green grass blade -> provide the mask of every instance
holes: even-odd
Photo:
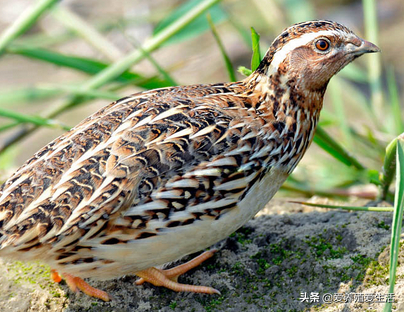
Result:
[[[392,294],[394,293],[394,288],[395,284],[397,267],[398,263],[398,258],[400,246],[400,241],[402,224],[404,208],[404,134],[397,138],[396,169],[396,189],[394,205],[394,214],[392,226],[392,233],[390,253],[390,265],[389,288],[389,293]],[[384,307],[384,312],[389,312],[392,308],[392,302],[387,302]]]
[[[99,51],[111,60],[115,60],[120,58],[124,55],[121,52],[113,43],[108,40],[99,32],[93,27],[77,15],[65,7],[56,7],[52,12],[52,16],[56,18],[59,22],[63,24],[68,28],[69,28],[80,36]]]
[[[16,46],[10,46],[7,50],[7,52],[21,55],[55,64],[55,65],[72,68],[93,75],[97,74],[109,67],[111,65],[91,59],[79,57],[69,56],[48,50],[39,48],[35,48]],[[150,89],[171,86],[171,82],[163,79],[150,77],[150,78],[146,77],[134,72],[124,71],[118,77],[114,77],[117,82],[126,83],[132,83],[143,88]]]
[[[386,150],[385,157],[380,180],[381,184],[381,192],[380,199],[385,200],[388,193],[389,187],[393,180],[396,169],[396,156],[397,142],[397,138],[396,138],[390,142],[386,148]]]
[[[178,43],[187,39],[194,38],[199,35],[209,30],[209,24],[206,19],[202,16],[198,16],[182,29],[172,36],[165,41],[164,44],[169,44]],[[201,2],[200,0],[187,0],[181,5],[177,8],[169,15],[158,24],[154,30],[154,35],[158,35],[160,33],[187,14],[192,10],[196,8]],[[211,15],[212,19],[215,24],[219,23],[227,19],[227,14],[221,7],[216,5],[211,7],[206,10],[207,13]]]
[[[38,0],[35,4],[29,7],[18,17],[16,21],[1,34],[0,39],[0,55],[4,52],[6,47],[15,39],[31,27],[44,12],[55,4],[59,0]]]
[[[387,82],[390,98],[391,108],[391,112],[393,116],[393,123],[394,127],[392,132],[396,134],[404,132],[404,123],[401,106],[399,96],[397,84],[395,76],[393,67],[391,65],[387,70]]]
[[[211,29],[212,33],[221,52],[224,61],[226,66],[230,81],[237,81],[234,69],[230,59],[225,49],[223,44],[217,31],[214,23],[210,15],[207,15],[207,19]]]
[[[363,165],[337,142],[330,136],[319,126],[316,131],[315,138],[314,136],[314,141],[317,145],[323,149],[336,159],[348,166],[353,166],[357,169],[361,170],[365,169],[364,165]]]
[[[290,201],[288,202],[295,203],[309,206],[323,208],[338,209],[342,210],[359,211],[364,211],[383,212],[389,212],[394,211],[394,207],[372,207],[352,206],[331,205],[327,204],[319,204],[300,201]]]
[[[43,126],[57,128],[61,128],[67,130],[71,129],[70,128],[54,120],[44,118],[37,116],[26,115],[2,108],[0,108],[0,116],[15,120],[19,122],[31,123],[37,126]]]
[[[19,46],[13,46],[8,47],[7,52],[9,53],[18,54],[27,57],[40,60],[60,66],[67,67],[79,70],[93,75],[106,68],[108,65],[101,62],[86,58],[71,56],[66,55],[48,50],[40,48],[35,48]],[[139,78],[136,74],[133,78]]]
[[[164,78],[167,82],[169,82],[171,86],[175,86],[179,84],[171,77],[171,76],[167,71],[163,69],[157,61],[153,58],[151,54],[146,51],[139,45],[137,45],[137,47],[143,54],[145,58],[149,60],[149,61],[157,70]]]
[[[292,177],[293,180],[293,173],[281,187],[281,190],[300,194],[306,197],[319,196],[327,197],[331,197],[346,198],[352,196],[352,194],[346,191],[344,191],[333,189],[326,190],[315,188],[299,181],[294,181],[290,179]],[[368,198],[367,196],[363,198]]]
[[[148,53],[150,53],[158,48],[165,42],[201,15],[210,8],[220,2],[222,0],[207,0],[203,1],[199,1],[199,3],[189,11],[178,19],[149,39],[143,45],[142,49]],[[144,54],[140,50],[136,50],[126,56],[108,67],[88,81],[83,86],[84,89],[92,89],[97,88],[114,79],[120,75],[130,67],[144,58]]]
[[[252,70],[247,68],[243,66],[239,66],[238,68],[238,72],[245,76],[247,76],[251,75],[253,71]]]
[[[368,75],[369,83],[371,91],[371,96],[372,108],[374,112],[375,116],[382,116],[385,114],[385,110],[383,106],[383,99],[381,77],[381,58],[380,53],[374,53],[367,56],[368,62]],[[377,2],[374,0],[362,0],[363,5],[364,17],[366,39],[375,44],[378,44],[378,32],[377,9]],[[380,121],[377,125],[383,130],[384,126]]]
[[[251,68],[254,72],[259,65],[261,61],[260,46],[260,35],[257,33],[253,27],[251,27],[251,31],[252,47],[253,53],[251,63]]]

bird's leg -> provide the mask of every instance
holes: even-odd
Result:
[[[183,284],[177,282],[179,276],[194,268],[199,265],[206,260],[213,256],[213,254],[218,250],[210,250],[212,251],[207,251],[195,258],[186,263],[167,270],[158,269],[153,267],[142,271],[137,272],[136,275],[141,278],[135,282],[138,286],[144,283],[144,282],[148,282],[156,286],[163,286],[170,289],[178,292],[182,291],[189,292],[201,293],[214,294],[220,294],[220,292],[214,288],[203,286],[198,286]]]
[[[113,298],[105,292],[101,290],[95,288],[91,286],[82,279],[78,277],[75,277],[69,274],[63,274],[63,277],[71,290],[76,293],[79,289],[80,290],[89,296],[101,299],[105,301],[109,301]],[[51,276],[52,280],[58,283],[63,279],[61,277],[56,270],[51,270]]]
[[[179,276],[196,267],[206,260],[213,256],[213,254],[218,250],[210,250],[212,251],[207,251],[186,263],[167,270],[157,269],[153,267],[136,273],[141,278],[135,283],[138,285],[148,282],[156,286],[163,286],[178,292],[181,291],[212,294],[220,294],[220,292],[214,288],[203,286],[196,286],[177,283],[178,276]],[[89,296],[101,299],[105,301],[109,301],[113,298],[105,292],[91,286],[82,279],[69,274],[63,274],[63,277],[71,290],[74,292],[80,290]],[[51,277],[53,281],[58,283],[61,282],[62,278],[57,271],[52,269],[51,272]]]
[[[69,274],[63,274],[63,276],[66,281],[66,282],[72,291],[77,291],[78,288],[80,290],[89,296],[101,299],[105,301],[110,301],[111,297],[105,292],[101,290],[95,288],[91,286],[82,279],[78,277],[75,277]]]

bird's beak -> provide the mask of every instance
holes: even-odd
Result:
[[[363,54],[368,53],[381,52],[381,49],[374,44],[368,41],[361,39],[360,40],[360,45],[358,45],[352,44],[352,46],[349,52],[355,55],[355,56],[359,56]]]
[[[364,40],[362,40],[362,43],[360,47],[359,46],[359,51],[362,51],[362,53],[368,53],[381,52],[381,49],[379,47],[372,43],[368,41]]]

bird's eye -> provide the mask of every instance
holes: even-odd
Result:
[[[328,41],[324,39],[320,39],[315,42],[315,46],[318,50],[323,51],[325,51],[329,49],[330,45],[329,41]]]

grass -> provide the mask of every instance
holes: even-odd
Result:
[[[41,0],[37,1],[33,5],[28,7],[19,17],[16,21],[10,25],[10,27],[4,30],[0,38],[0,55],[4,53],[5,49],[10,43],[21,35],[31,27],[41,16],[45,11],[50,9],[58,0]]]
[[[237,11],[237,1],[233,4],[218,0],[186,1],[179,7],[171,7],[157,19],[151,14],[138,20],[158,22],[151,37],[126,54],[115,45],[107,35],[110,30],[125,32],[128,25],[136,25],[139,21],[122,20],[121,25],[103,21],[93,23],[62,7],[54,0],[39,0],[33,2],[11,25],[0,34],[0,57],[17,56],[81,73],[84,78],[75,84],[68,83],[38,84],[31,86],[20,85],[16,90],[0,90],[0,116],[5,122],[0,125],[0,134],[8,138],[0,147],[0,168],[3,163],[11,164],[23,139],[31,136],[34,131],[42,128],[67,129],[74,124],[66,125],[58,120],[61,114],[73,111],[78,106],[90,104],[94,99],[118,99],[119,90],[130,85],[145,89],[151,89],[186,83],[173,78],[172,74],[152,53],[175,45],[182,54],[183,42],[192,38],[200,38],[210,30],[223,59],[223,66],[217,70],[227,71],[231,82],[243,76],[234,71],[240,64],[235,62],[231,48],[225,44],[228,33],[239,37],[240,44],[252,49],[250,69],[257,67],[262,56],[260,47],[268,47],[270,39],[277,35],[283,27],[295,22],[315,18],[315,8],[311,1],[290,0],[280,1],[250,1]],[[393,292],[396,275],[398,248],[403,210],[403,137],[398,137],[404,130],[404,122],[401,111],[398,74],[392,64],[383,68],[380,54],[366,55],[367,64],[356,62],[345,69],[331,81],[318,130],[313,142],[323,151],[315,155],[315,163],[301,164],[282,189],[297,194],[314,195],[347,198],[353,186],[375,184],[380,189],[376,199],[394,202],[394,207],[327,207],[354,210],[381,211],[394,211],[390,266],[390,291]],[[376,0],[363,0],[364,38],[378,44],[379,33]],[[102,55],[101,59],[93,57],[75,56],[63,53],[61,49],[53,49],[54,45],[69,44],[73,40],[80,40]],[[50,16],[63,30],[53,37],[45,32],[33,29],[45,15]],[[148,61],[154,67],[156,74],[142,73],[132,67],[142,61]],[[55,104],[34,114],[30,113],[35,105],[45,100],[52,100]],[[247,76],[251,70],[240,65],[238,72]],[[264,8],[271,8],[271,13],[263,13]],[[391,311],[391,305],[386,305],[385,311]],[[357,116],[361,117],[361,125],[357,124]],[[265,268],[265,262],[260,261],[260,267]],[[269,19],[268,14],[276,14]],[[391,187],[395,180],[395,188]]]

